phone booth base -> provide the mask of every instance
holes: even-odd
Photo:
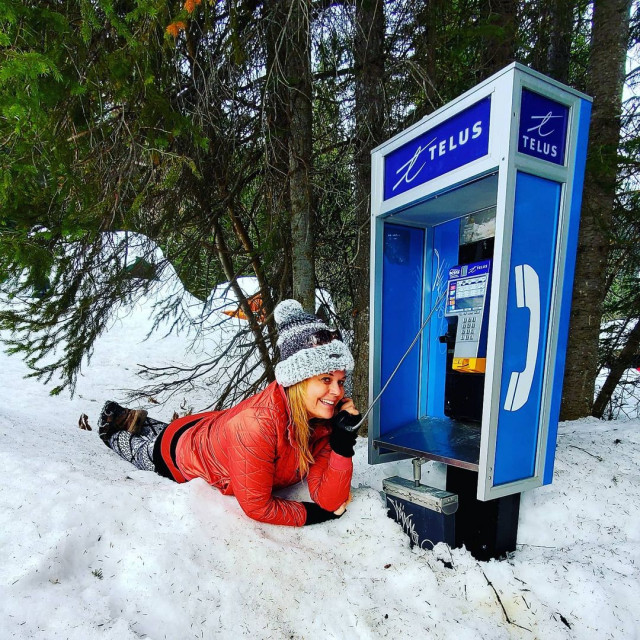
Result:
[[[455,541],[454,546],[458,548],[463,546],[478,560],[499,559],[514,551],[516,546],[520,500],[520,493],[509,495],[488,501],[481,501],[476,498],[478,478],[478,473],[470,470],[449,466],[447,470],[446,490],[457,494],[459,507],[456,516]]]
[[[383,490],[386,496],[386,504],[388,511],[388,516],[400,524],[404,532],[409,536],[411,546],[417,546],[423,549],[430,550],[439,542],[443,542],[454,548],[456,539],[455,526],[455,515],[458,505],[458,500],[455,494],[423,485],[416,486],[412,481],[400,477],[394,476],[383,481]]]
[[[395,476],[383,481],[388,516],[400,524],[410,540],[411,545],[430,550],[441,541],[453,548],[465,547],[476,560],[483,561],[503,558],[516,549],[520,499],[520,494],[514,494],[484,502],[476,498],[478,476],[477,472],[455,467],[447,467],[446,491],[423,485],[415,486],[413,481]]]

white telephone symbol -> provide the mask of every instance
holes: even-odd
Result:
[[[523,407],[529,398],[537,361],[537,357],[540,334],[540,289],[538,273],[528,264],[516,265],[514,269],[517,308],[528,308],[530,314],[525,367],[522,372],[512,372],[510,379],[505,401],[504,409],[508,411],[516,411]]]

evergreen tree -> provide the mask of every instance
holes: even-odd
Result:
[[[379,143],[450,101],[515,58],[596,96],[572,334],[567,376],[569,397],[581,401],[566,414],[576,417],[590,412],[597,368],[634,349],[618,346],[607,356],[597,350],[601,314],[628,322],[640,314],[633,294],[640,262],[637,249],[637,120],[630,102],[620,123],[623,62],[630,42],[637,42],[637,7],[630,28],[628,0],[503,0],[494,4],[475,0],[344,0],[334,3],[305,0],[179,0],[97,0],[68,3],[28,0],[0,0],[0,289],[3,294],[0,322],[10,348],[26,358],[36,377],[62,376],[56,391],[73,384],[94,343],[119,307],[145,294],[175,272],[189,293],[204,301],[219,283],[227,282],[248,322],[226,351],[186,372],[177,367],[147,372],[151,382],[141,393],[179,387],[216,374],[223,384],[217,405],[228,404],[272,379],[277,353],[273,309],[278,300],[295,295],[311,310],[316,286],[330,292],[336,308],[331,320],[352,335],[356,357],[355,393],[359,406],[366,405],[368,370],[369,153]],[[156,309],[156,322],[193,323],[177,293],[166,296]],[[260,308],[244,293],[237,277],[253,276],[260,287]],[[222,363],[232,361],[232,370],[222,371]]]

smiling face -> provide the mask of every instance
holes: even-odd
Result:
[[[314,418],[329,419],[333,417],[335,409],[340,400],[344,397],[344,387],[346,376],[345,371],[334,371],[327,373],[321,374],[308,379],[305,392],[304,402],[309,418]]]

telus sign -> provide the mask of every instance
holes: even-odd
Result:
[[[568,108],[554,101],[523,88],[522,95],[518,147],[519,152],[560,165],[564,165],[566,136],[568,124]]]
[[[490,97],[487,97],[437,126],[427,131],[385,156],[384,163],[384,200],[389,199],[482,157],[488,153],[490,110]]]

